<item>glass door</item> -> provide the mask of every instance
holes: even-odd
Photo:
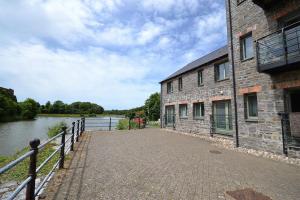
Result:
[[[217,101],[219,102],[214,102],[214,108],[213,106],[214,113],[213,111],[214,117],[214,125],[216,129],[216,131],[220,131],[219,132],[232,130],[231,110],[231,106],[230,101]]]
[[[165,111],[166,111],[165,114],[165,119],[166,123],[164,123],[168,126],[173,125],[175,118],[175,106],[173,105],[169,106],[166,106]]]

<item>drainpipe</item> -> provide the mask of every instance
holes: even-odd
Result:
[[[163,116],[162,109],[163,111],[162,106],[163,106],[162,99],[162,91],[163,93],[162,88],[163,83],[160,83],[161,87],[160,96],[160,127],[163,128]]]
[[[237,104],[236,87],[235,71],[234,58],[233,41],[232,21],[231,10],[231,0],[227,0],[228,4],[229,23],[230,35],[230,39],[231,43],[230,48],[231,53],[232,69],[233,87],[234,99],[234,105],[235,119],[235,123],[236,141],[236,147],[239,147],[239,141],[238,124],[238,117]]]

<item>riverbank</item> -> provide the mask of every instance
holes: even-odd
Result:
[[[26,159],[20,163],[10,170],[0,176],[0,184],[2,184],[8,181],[17,181],[24,180],[28,175],[28,173],[29,159]],[[11,156],[4,156],[0,155],[0,168],[4,166],[14,160],[23,155],[27,152],[29,151],[29,147],[25,147],[25,148]],[[43,150],[39,152],[38,157],[38,166],[48,157],[55,151],[55,145],[57,145],[53,143],[45,146]],[[41,170],[38,175],[39,176],[43,176],[49,173],[49,172],[52,168],[52,167],[57,161],[59,157],[59,154],[55,154],[54,159],[51,159]]]

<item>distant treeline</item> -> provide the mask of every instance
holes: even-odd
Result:
[[[137,116],[144,118],[147,120],[152,121],[157,121],[160,117],[160,94],[158,93],[154,93],[149,96],[149,97],[145,102],[145,103],[143,106],[125,110],[106,110],[105,109],[104,114],[113,115],[124,115],[127,117],[133,118]]]
[[[131,118],[138,116],[146,119],[151,121],[155,121],[159,119],[160,115],[160,94],[158,93],[151,94],[149,98],[145,102],[143,106],[131,109],[119,110],[106,110],[105,112],[103,107],[94,103],[88,102],[76,102],[69,104],[67,104],[59,100],[53,102],[53,105],[49,100],[45,105],[41,105],[36,101],[30,98],[29,98],[22,102],[18,102],[13,90],[0,87],[0,122],[19,120],[23,120],[34,119],[38,113],[47,114],[70,114],[93,115],[101,114],[114,115],[124,115]]]
[[[104,111],[103,107],[94,103],[88,102],[76,102],[69,104],[67,104],[59,100],[58,100],[53,103],[52,105],[50,101],[48,101],[45,105],[41,105],[40,108],[40,112],[43,114],[102,114]]]

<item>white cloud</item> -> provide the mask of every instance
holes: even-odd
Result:
[[[27,97],[32,97],[43,103],[48,100],[60,99],[68,102],[80,100],[93,101],[103,105],[107,108],[128,108],[141,105],[151,92],[159,91],[158,82],[188,62],[219,46],[219,42],[226,39],[225,11],[218,1],[190,0],[146,0],[142,1],[132,0],[30,0],[26,1],[17,0],[13,1],[0,1],[0,75],[0,85],[15,89],[17,96],[21,100]]]
[[[0,75],[7,77],[6,84],[12,86],[21,100],[32,95],[43,103],[48,100],[65,99],[69,101],[83,100],[90,101],[94,101],[103,105],[107,108],[125,108],[141,105],[149,93],[157,91],[159,87],[156,82],[148,82],[142,81],[152,68],[151,60],[145,60],[140,63],[141,57],[128,57],[109,52],[100,48],[91,48],[85,53],[73,51],[73,52],[62,50],[52,51],[39,44],[23,44],[17,44],[8,48],[0,48],[0,58],[1,62]],[[30,89],[30,94],[27,93]]]

